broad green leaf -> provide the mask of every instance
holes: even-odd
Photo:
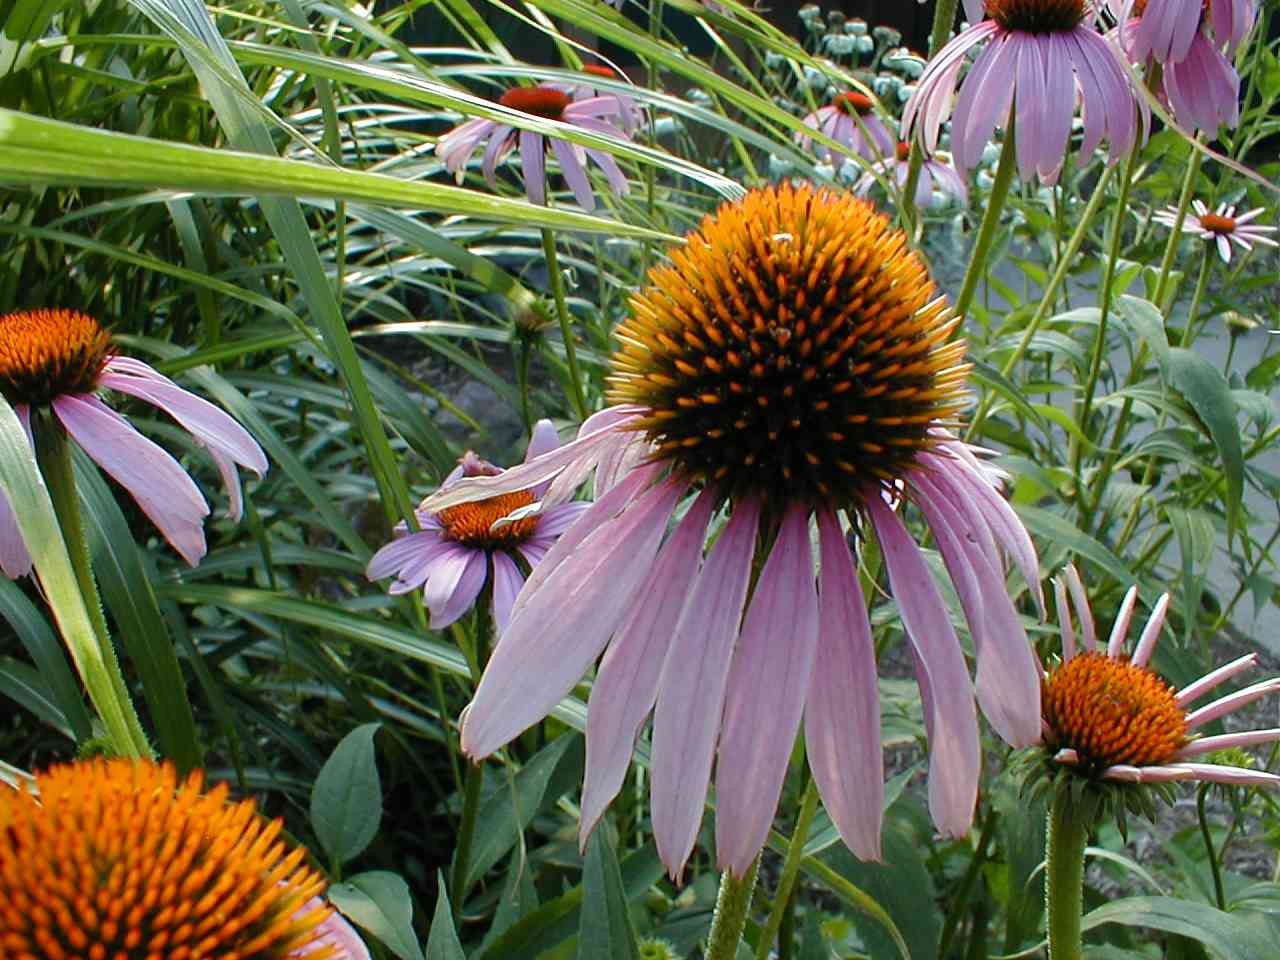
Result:
[[[594,960],[605,957],[621,960],[639,960],[639,951],[628,907],[619,866],[614,849],[612,832],[602,823],[593,833],[588,843],[583,875],[584,899],[577,948],[577,960]]]
[[[1168,897],[1133,897],[1107,903],[1085,915],[1081,924],[1085,932],[1106,923],[1117,923],[1127,926],[1155,929],[1191,938],[1202,943],[1223,960],[1275,960],[1277,948],[1275,941],[1261,934],[1245,914],[1225,913],[1205,904]]]
[[[437,871],[438,896],[428,937],[425,960],[465,960],[465,954],[455,929],[443,871]]]
[[[359,855],[375,837],[382,817],[382,795],[373,739],[381,724],[372,723],[359,726],[341,740],[320,771],[311,793],[310,811],[312,825],[322,846],[334,864],[343,864]]]
[[[1167,370],[1171,353],[1165,328],[1163,315],[1155,305],[1147,300],[1123,293],[1116,300],[1116,311],[1131,326],[1155,357],[1162,371]]]
[[[1225,507],[1227,519],[1227,536],[1229,543],[1237,526],[1243,491],[1244,467],[1236,405],[1225,377],[1208,359],[1198,353],[1182,348],[1171,348],[1168,362],[1170,383],[1180,391],[1197,415],[1218,450],[1227,487]]]
[[[412,923],[413,903],[408,886],[398,874],[382,871],[370,871],[353,876],[328,888],[327,897],[342,914],[373,935],[401,960],[423,960],[423,954],[414,932]]]

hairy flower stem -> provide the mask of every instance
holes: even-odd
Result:
[[[901,223],[910,236],[916,236],[915,226],[918,214],[915,204],[915,196],[924,159],[923,151],[918,138],[913,137],[910,150],[908,174],[900,207]],[[957,0],[937,0],[929,45],[928,54],[931,59],[947,41],[954,27],[957,5]]]
[[[979,280],[986,274],[988,258],[1004,207],[1015,170],[1015,131],[1014,106],[1011,106],[1004,142],[991,191],[960,293],[955,303],[955,312],[962,317],[966,315],[974,297]]]
[[[100,664],[105,671],[107,684],[92,683],[88,677],[84,678],[99,712],[112,736],[114,749],[122,756],[150,757],[152,752],[130,697],[106,624],[99,592],[92,570],[91,556],[81,514],[74,473],[71,443],[65,431],[48,416],[37,430],[37,453],[41,473],[46,483],[81,595],[99,648]],[[111,722],[113,716],[124,725],[125,730],[111,729],[119,725]],[[107,696],[113,703],[99,702]]]
[[[757,960],[768,960],[773,943],[782,926],[792,902],[792,895],[799,872],[808,835],[818,804],[817,782],[810,778],[805,790],[774,898],[774,903],[758,941],[755,955]]]
[[[455,926],[459,923],[467,889],[467,875],[470,865],[470,855],[477,823],[483,782],[483,762],[467,762],[463,792],[463,801],[451,881],[452,907]],[[468,644],[474,650],[473,682],[478,683],[492,645],[494,626],[493,619],[488,613],[492,595],[490,586],[486,586],[477,601],[472,617],[472,644]]]
[[[1173,305],[1164,303],[1172,276],[1172,265],[1182,238],[1182,229],[1190,204],[1202,158],[1200,150],[1192,149],[1181,187],[1175,220],[1172,225],[1160,266],[1159,277],[1153,299],[1154,304],[1163,313]],[[1126,411],[1130,404],[1126,402]]]
[[[1226,910],[1226,902],[1219,858],[1210,831],[1206,815],[1205,802],[1211,786],[1207,783],[1201,785],[1197,791],[1197,814],[1199,827],[1204,843],[1214,885],[1216,904],[1219,910]]]
[[[722,874],[713,920],[705,951],[705,960],[735,960],[749,910],[758,872],[759,860],[758,855],[742,878],[736,878],[728,868]]]
[[[554,231],[549,228],[542,228],[542,235],[544,254],[566,356],[571,392],[571,399],[579,419],[585,420],[589,414],[583,388],[583,382],[577,359],[572,320],[566,301],[562,276],[558,263]]]
[[[1049,960],[1083,960],[1081,921],[1082,917],[1084,852],[1089,828],[1079,804],[1073,802],[1068,790],[1057,791],[1049,815],[1046,845],[1046,872],[1045,889]]]

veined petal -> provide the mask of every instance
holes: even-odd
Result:
[[[57,417],[71,436],[94,461],[132,495],[142,510],[189,565],[196,567],[206,550],[202,521],[210,510],[196,485],[173,457],[137,431],[121,417],[94,396],[66,394],[57,398],[51,403]]]
[[[672,877],[678,877],[693,847],[703,811],[714,752],[720,728],[726,686],[746,598],[760,512],[760,501],[751,498],[735,504],[730,518],[708,556],[680,616],[662,673],[654,719],[651,770],[651,803],[653,830],[659,855]]]
[[[1185,709],[1188,705],[1229,679],[1257,664],[1257,654],[1249,653],[1220,667],[1178,691],[1175,698],[1177,705]]]
[[[827,810],[847,846],[862,860],[880,860],[884,773],[877,672],[872,635],[866,607],[850,551],[835,515],[828,510],[818,512],[820,543],[820,632],[805,710],[805,738],[809,765]]]
[[[367,579],[375,581],[395,573],[403,577],[402,571],[421,557],[422,552],[442,542],[440,535],[435,531],[419,531],[391,541],[378,550],[370,559],[365,571]]]
[[[520,130],[518,137],[520,148],[521,168],[528,199],[535,204],[542,205],[546,203],[545,142],[541,135],[532,131]]]
[[[698,572],[706,530],[716,499],[713,491],[703,490],[660,552],[640,595],[648,601],[636,604],[603,658],[590,694],[586,735],[586,763],[579,835],[583,847],[598,821],[622,785],[640,727],[656,702],[659,680],[677,622]]]
[[[976,801],[981,762],[975,702],[966,664],[942,599],[919,549],[895,513],[884,502],[876,489],[867,493],[867,507],[879,539],[894,596],[932,700],[928,707],[930,749],[929,808],[936,827],[949,836],[963,836],[971,824]]]
[[[473,759],[489,755],[543,717],[572,689],[601,651],[636,598],[638,587],[644,582],[674,506],[684,491],[684,485],[668,481],[652,488],[614,520],[599,527],[582,542],[572,557],[557,566],[523,606],[518,606],[507,629],[496,646],[462,725],[462,747]]]
[[[1251,685],[1217,700],[1188,714],[1187,719],[1187,729],[1190,731],[1232,712],[1249,703],[1264,696],[1280,691],[1280,678],[1274,678]]]
[[[1065,584],[1061,578],[1054,578],[1053,582],[1056,608],[1062,644],[1062,659],[1063,663],[1069,662],[1076,654],[1076,640],[1074,628],[1072,622],[1069,602],[1067,597]]]
[[[1137,599],[1137,588],[1134,584],[1128,590],[1125,595],[1113,626],[1107,647],[1107,656],[1116,659],[1121,656]]]
[[[1145,667],[1149,661],[1153,653],[1162,628],[1170,601],[1170,594],[1164,593],[1157,601],[1150,615],[1131,658],[1131,662],[1137,667]]]
[[[505,631],[509,624],[515,599],[524,583],[524,577],[515,561],[505,552],[499,550],[493,552],[490,557],[493,567],[492,596],[492,605],[495,627],[499,637]]]
[[[436,630],[443,629],[453,623],[471,608],[483,587],[487,572],[487,556],[484,550],[465,547],[455,543],[449,543],[447,549],[437,557],[424,586],[424,602],[430,612],[430,628]]]
[[[553,137],[550,142],[561,169],[561,173],[574,195],[579,205],[586,211],[593,211],[595,207],[594,197],[589,180],[582,162],[576,154],[573,144]]]
[[[1226,749],[1245,748],[1280,740],[1280,727],[1262,730],[1248,731],[1201,738],[1194,741],[1174,755],[1178,760]]]
[[[764,844],[775,813],[803,712],[818,638],[819,617],[809,533],[809,507],[795,504],[786,509],[777,538],[762,569],[733,658],[727,687],[717,764],[717,864],[737,877],[744,876]]]

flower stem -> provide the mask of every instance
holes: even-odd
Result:
[[[909,159],[908,174],[900,207],[901,222],[908,233],[912,234],[918,211],[915,205],[915,195],[924,158],[922,148],[917,137],[912,137]],[[947,41],[954,25],[957,6],[957,0],[938,0],[931,31],[928,54],[931,59]]]
[[[1164,301],[1172,275],[1172,264],[1182,237],[1182,228],[1190,204],[1195,182],[1201,163],[1201,151],[1192,148],[1181,187],[1177,211],[1161,262],[1158,282],[1152,301],[1162,313],[1172,305],[1166,305]]]
[[[1207,820],[1205,806],[1206,798],[1210,788],[1209,784],[1202,784],[1197,791],[1197,814],[1199,827],[1204,843],[1214,885],[1216,903],[1219,910],[1226,911],[1226,902],[1220,864]]]
[[[90,551],[80,511],[79,498],[75,482],[71,443],[64,430],[49,416],[37,431],[37,451],[41,473],[45,480],[95,639],[110,691],[100,689],[98,695],[108,694],[114,702],[110,705],[94,702],[106,721],[109,714],[123,719],[125,731],[114,736],[116,750],[126,756],[150,757],[152,752],[132,702],[108,631],[96,582],[92,570]]]
[[[734,877],[732,871],[727,869],[722,874],[712,925],[705,952],[705,960],[735,960],[745,926],[756,881],[759,862],[758,856],[741,879]]]
[[[460,918],[466,893],[466,884],[471,848],[473,842],[480,804],[481,791],[483,783],[483,762],[468,762],[466,770],[462,812],[452,874],[452,904],[455,926]]]
[[[1084,854],[1088,831],[1088,825],[1080,805],[1074,802],[1068,790],[1058,790],[1055,795],[1049,816],[1046,846],[1046,872],[1045,891],[1048,932],[1048,960],[1083,960],[1081,932]]]
[[[816,781],[810,779],[805,789],[793,834],[790,841],[770,913],[757,944],[756,960],[768,960],[771,948],[792,903],[792,895],[803,858],[803,851],[812,822],[817,810],[818,796]]]
[[[542,235],[544,254],[565,350],[571,388],[571,396],[576,412],[580,419],[585,420],[588,415],[588,410],[582,385],[582,379],[577,359],[571,317],[569,313],[564,292],[563,277],[559,269],[554,232],[549,228],[542,228]]]
[[[1014,106],[1011,105],[1005,136],[993,184],[975,245],[968,266],[961,291],[956,301],[955,312],[961,316],[965,316],[976,292],[979,279],[985,275],[988,257],[1013,177],[1015,165],[1015,133]]]

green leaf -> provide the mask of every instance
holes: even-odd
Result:
[[[43,722],[68,738],[72,738],[70,727],[48,688],[37,671],[29,665],[10,657],[0,657],[0,696],[5,696],[27,710]]]
[[[1116,307],[1117,313],[1126,320],[1155,356],[1162,371],[1167,370],[1170,357],[1170,349],[1162,315],[1158,308],[1150,301],[1127,294],[1123,294],[1117,298]]]
[[[1208,565],[1212,557],[1216,538],[1216,533],[1211,517],[1201,510],[1188,510],[1170,506],[1164,510],[1178,541],[1182,568],[1183,592],[1182,603],[1184,614],[1184,645],[1190,641],[1200,608],[1201,594]]]
[[[1226,480],[1227,494],[1225,506],[1227,519],[1227,536],[1230,543],[1237,525],[1243,492],[1244,470],[1243,454],[1237,420],[1237,407],[1225,377],[1209,360],[1197,353],[1183,348],[1171,348],[1169,359],[1170,383],[1183,395],[1196,413],[1218,451]]]
[[[1083,918],[1082,928],[1087,931],[1106,923],[1154,929],[1191,938],[1203,943],[1224,960],[1273,960],[1276,956],[1276,942],[1260,933],[1244,915],[1226,913],[1205,904],[1168,897],[1134,897],[1108,903],[1090,912]]]
[[[577,960],[594,960],[605,957],[621,960],[639,960],[639,949],[629,913],[620,870],[613,846],[612,832],[603,823],[593,833],[589,841],[583,876],[584,897],[577,948]]]
[[[465,954],[454,926],[451,907],[448,897],[443,871],[437,871],[438,897],[428,937],[426,949],[426,960],[465,960]]]
[[[381,724],[373,723],[359,726],[344,737],[323,766],[312,789],[310,809],[312,825],[321,843],[333,863],[342,864],[359,855],[376,836],[382,814],[382,792],[375,758],[374,737]]]
[[[0,617],[8,621],[29,654],[60,713],[66,720],[77,743],[81,743],[90,738],[92,731],[92,723],[79,686],[69,666],[61,643],[44,618],[15,582],[0,575]]]
[[[1117,555],[1097,540],[1080,530],[1073,524],[1049,510],[1015,502],[1014,507],[1030,532],[1045,540],[1056,544],[1094,562],[1121,584],[1133,584],[1136,579],[1135,575]]]
[[[423,960],[423,954],[413,930],[412,919],[413,910],[412,899],[408,886],[398,874],[382,871],[371,871],[352,876],[344,882],[331,885],[326,896],[340,912],[373,935],[402,960]]]

